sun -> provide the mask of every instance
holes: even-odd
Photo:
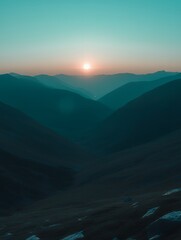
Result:
[[[83,70],[87,71],[91,70],[92,67],[90,63],[84,63],[82,67],[83,69]]]

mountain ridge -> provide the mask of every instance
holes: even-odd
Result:
[[[45,126],[50,128],[55,131],[64,136],[73,138],[81,136],[80,130],[81,132],[87,131],[87,128],[93,128],[97,122],[101,121],[105,118],[111,113],[110,109],[102,104],[90,99],[81,96],[75,93],[64,90],[56,89],[45,86],[32,77],[20,78],[16,78],[9,75],[0,75],[0,100],[18,109]]]
[[[143,81],[131,82],[124,85],[119,88],[116,89],[99,99],[100,102],[113,109],[116,110],[122,107],[128,103],[129,101],[133,100],[147,92],[148,92],[154,89],[155,88],[167,83],[168,82],[181,78],[181,74],[177,74],[177,75],[166,77],[151,81]]]
[[[167,133],[181,126],[181,113],[180,109],[181,99],[180,95],[181,87],[181,78],[163,85],[145,94],[130,102],[126,105],[120,109],[115,112],[103,122],[101,126],[96,129],[92,142],[97,144],[96,148],[101,149],[106,149],[107,147],[107,152],[116,151],[125,148],[131,147],[158,137],[162,134]]]

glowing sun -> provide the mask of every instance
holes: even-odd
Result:
[[[92,67],[90,63],[84,63],[82,67],[83,69],[83,70],[87,71],[91,70]]]

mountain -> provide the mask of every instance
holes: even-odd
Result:
[[[181,127],[181,110],[180,106],[181,102],[181,80],[179,79],[166,84],[155,89],[130,102],[126,105],[114,113],[107,119],[97,128],[93,134],[92,140],[92,144],[97,150],[109,153],[119,151],[122,149],[133,147],[142,143],[144,143],[157,138],[161,136],[177,129]]]
[[[180,129],[175,132],[147,144],[123,151],[103,159],[98,163],[93,165],[82,172],[82,179],[84,183],[78,187],[38,202],[23,211],[17,213],[12,216],[1,217],[0,224],[5,227],[1,230],[0,235],[1,239],[8,232],[12,233],[15,239],[24,240],[33,235],[46,240],[50,239],[54,240],[61,239],[72,239],[80,233],[87,239],[93,240],[96,239],[106,240],[113,239],[134,239],[143,240],[148,239],[148,230],[150,225],[165,214],[171,213],[179,210],[181,197],[180,187],[181,179],[180,175],[181,167],[180,154],[181,156],[181,131]],[[178,240],[180,237],[180,224],[175,225],[172,220],[166,224],[170,231],[167,238],[162,239],[171,239]],[[157,233],[161,232],[158,225]],[[145,217],[145,213],[152,213]]]
[[[91,158],[75,145],[47,128],[42,126],[20,111],[0,102],[0,186],[1,190],[0,209],[1,214],[5,209],[9,210],[15,210],[16,207],[21,207],[31,202],[50,195],[59,190],[64,190],[74,185],[76,181],[76,173],[88,165]]]
[[[4,150],[4,151],[23,159],[31,160],[35,162],[40,162],[45,164],[52,165],[69,166],[73,168],[78,168],[78,166],[83,165],[87,156],[76,146],[64,138],[47,128],[34,121],[34,120],[22,113],[20,111],[0,102],[0,149]]]
[[[152,81],[148,81],[132,82],[126,84],[115,90],[111,92],[99,99],[99,101],[108,106],[108,107],[113,109],[116,110],[127,104],[130,101],[142,95],[147,92],[168,82],[181,78],[181,74],[177,74],[172,76],[166,77]]]
[[[42,124],[58,132],[63,135],[73,138],[80,137],[82,133],[88,130],[93,128],[96,124],[106,118],[111,112],[108,108],[101,103],[83,97],[75,93],[64,90],[56,89],[51,88],[42,84],[32,77],[25,77],[17,78],[7,74],[5,75],[0,75],[0,100],[20,110],[36,120]]]
[[[75,87],[73,87],[66,82],[67,81],[62,81],[62,80],[55,76],[45,75],[38,75],[34,76],[38,81],[47,86],[50,87],[58,89],[61,89],[76,93],[84,97],[89,98],[93,98],[93,96],[87,91],[86,90]]]
[[[172,76],[176,75],[177,73],[172,72],[161,71],[157,72],[148,74],[140,74],[122,73],[110,75],[100,75],[90,76],[92,75],[84,76],[70,76],[61,74],[59,75],[54,76],[59,79],[61,83],[68,84],[68,86],[70,86],[74,89],[78,89],[81,91],[83,90],[89,93],[90,93],[90,97],[94,99],[98,99],[102,97],[112,91],[130,82],[143,81],[152,81],[163,77]]]
[[[126,194],[141,193],[147,193],[160,190],[180,187],[181,181],[180,171],[181,169],[181,163],[180,159],[181,153],[181,127],[179,129],[153,140],[135,147],[129,148],[105,157],[100,161],[94,164],[85,171],[80,172],[81,180],[86,184],[101,186],[106,185],[110,186],[107,194],[111,194],[113,196],[120,196],[116,189],[120,189],[122,193]]]

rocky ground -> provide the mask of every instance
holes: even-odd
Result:
[[[122,196],[121,194],[113,198],[97,199],[88,201],[83,195],[81,200],[77,201],[72,192],[69,196],[69,200],[65,201],[62,196],[58,196],[45,200],[39,202],[29,208],[20,211],[11,216],[0,217],[0,239],[5,240],[62,240],[72,240],[76,239],[99,240],[145,240],[163,239],[168,240],[181,240],[181,193],[179,188],[168,191],[160,191],[152,193],[142,194],[130,196]]]

